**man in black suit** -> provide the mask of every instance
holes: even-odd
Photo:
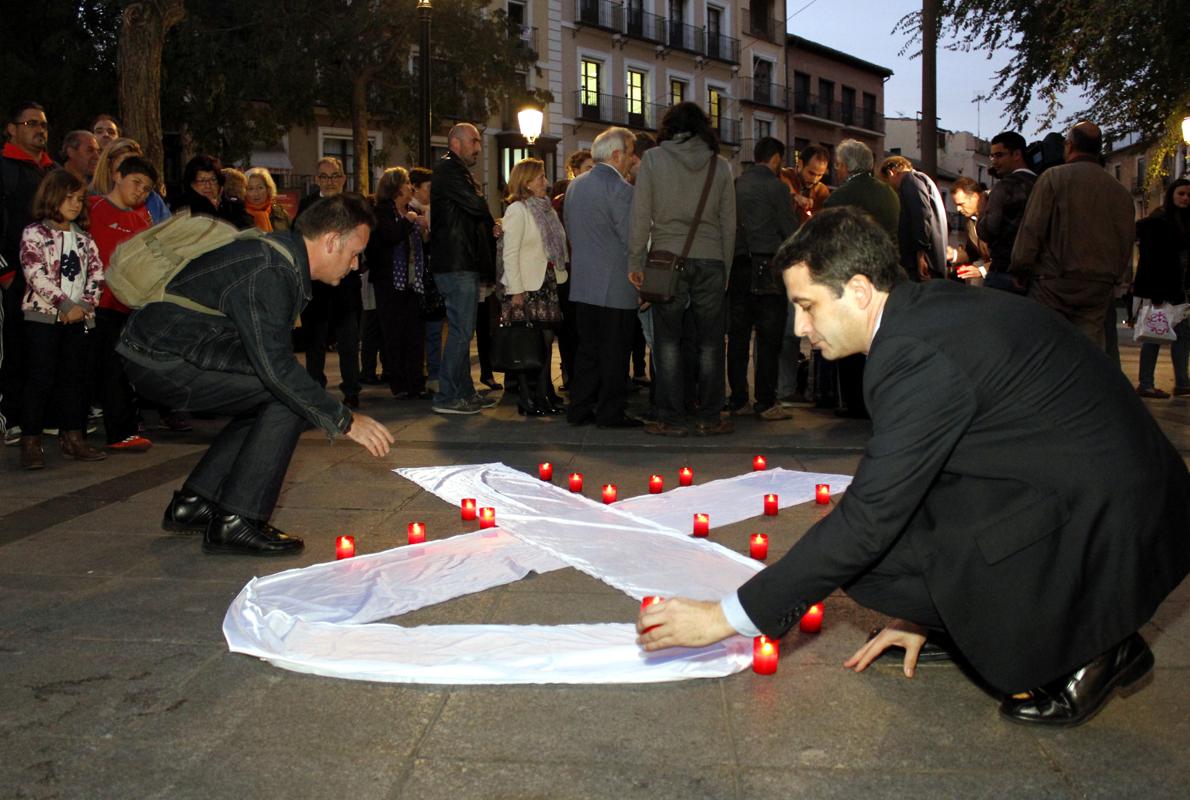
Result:
[[[1137,631],[1190,570],[1190,476],[1183,461],[1146,411],[1117,367],[1066,321],[1016,296],[944,282],[906,282],[891,241],[863,212],[844,208],[824,210],[787,242],[774,258],[797,313],[797,327],[830,359],[866,351],[865,394],[875,430],[845,498],[782,558],[718,603],[674,599],[649,607],[637,623],[645,649],[706,644],[736,633],[782,636],[810,606],[841,586],[856,602],[897,618],[844,663],[859,672],[889,647],[904,647],[904,672],[911,677],[928,632],[946,633],[956,649],[987,682],[1007,695],[1000,712],[1016,722],[1077,725],[1095,713],[1115,690],[1135,683],[1150,670],[1154,658]]]

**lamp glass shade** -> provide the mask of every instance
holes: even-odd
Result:
[[[518,111],[518,122],[521,133],[529,143],[533,143],[540,135],[542,130],[544,114],[541,110],[533,108],[526,108]]]
[[[1183,141],[1185,144],[1190,145],[1190,116],[1185,116],[1181,123],[1181,129]]]

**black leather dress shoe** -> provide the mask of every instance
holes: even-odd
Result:
[[[1098,712],[1117,689],[1124,695],[1132,692],[1124,690],[1135,684],[1149,672],[1154,664],[1154,656],[1140,634],[1134,633],[1122,642],[1072,673],[1037,689],[1030,690],[1025,697],[1014,696],[1005,700],[1000,707],[1001,714],[1013,722],[1041,725],[1070,727],[1079,725],[1089,720]]]
[[[173,498],[163,514],[162,527],[165,531],[184,533],[200,533],[206,530],[208,524],[215,514],[215,505],[199,496],[178,491],[174,491]]]
[[[622,415],[620,418],[606,422],[597,422],[596,427],[603,429],[617,429],[640,428],[644,426],[644,421],[627,415]]]
[[[210,554],[230,554],[268,556],[297,554],[305,547],[302,539],[284,533],[270,525],[236,515],[215,515],[209,523],[204,534],[203,551]]]
[[[927,640],[919,652],[917,663],[936,663],[953,661],[955,647],[953,642],[947,634],[941,631],[929,630],[927,634]],[[904,658],[904,648],[897,646],[889,646],[875,660],[879,660],[887,656],[895,656],[900,659]],[[872,640],[884,629],[876,627],[869,632],[868,641]]]

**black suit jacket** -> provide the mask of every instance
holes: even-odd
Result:
[[[943,282],[899,285],[890,295],[867,360],[863,387],[874,430],[852,485],[834,511],[810,529],[788,554],[741,587],[738,597],[753,622],[768,635],[782,635],[808,607],[876,564],[894,543],[910,546],[922,565],[928,590],[951,636],[974,667],[995,687],[1010,692],[1040,685],[1082,665],[1139,628],[1190,569],[1190,480],[1184,463],[1114,363],[1066,321],[1026,298]]]

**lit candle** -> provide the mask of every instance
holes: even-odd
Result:
[[[767,675],[776,674],[778,663],[778,649],[775,643],[766,636],[762,635],[754,638],[753,657],[753,670],[756,674]]]
[[[543,462],[539,464],[539,478],[543,481],[551,481],[553,473],[553,465],[549,462]]]
[[[654,474],[649,476],[648,484],[649,494],[657,494],[662,492],[664,484],[663,478],[660,475]]]
[[[769,516],[777,516],[779,508],[777,494],[766,494],[764,496],[763,503],[764,515]]]
[[[492,507],[483,507],[479,509],[480,529],[496,527],[496,520],[495,509]]]
[[[662,602],[663,598],[658,596],[648,596],[642,599],[641,608],[642,612],[646,610],[648,606],[657,604]],[[646,633],[659,626],[657,625],[646,627],[641,633]]]
[[[578,493],[582,491],[583,485],[583,477],[581,473],[574,472],[569,475],[569,488],[571,492]]]
[[[695,513],[693,517],[693,536],[698,537],[707,537],[709,534],[709,515],[705,513]]]
[[[762,471],[766,469],[766,458],[762,455],[756,455],[753,460],[753,471]]]
[[[340,536],[336,538],[336,560],[340,560],[354,557],[355,553],[355,541],[353,536]]]
[[[767,534],[757,533],[751,536],[750,543],[750,554],[752,558],[763,561],[767,558],[768,550],[768,538]]]
[[[830,503],[830,488],[829,484],[816,484],[815,491],[815,499],[817,504],[822,505],[826,505]]]
[[[683,466],[679,471],[679,486],[691,486],[693,482],[693,471],[691,468]]]
[[[602,486],[602,497],[604,504],[610,504],[615,502],[617,498],[617,487],[612,484],[607,484]]]
[[[465,521],[476,520],[476,510],[477,506],[475,498],[463,498],[461,502],[461,519]]]
[[[823,606],[820,604],[814,604],[808,609],[799,622],[799,628],[802,632],[809,633],[818,633],[821,629],[823,618]]]
[[[408,544],[417,544],[425,542],[426,538],[426,530],[424,522],[412,522],[408,524]]]

